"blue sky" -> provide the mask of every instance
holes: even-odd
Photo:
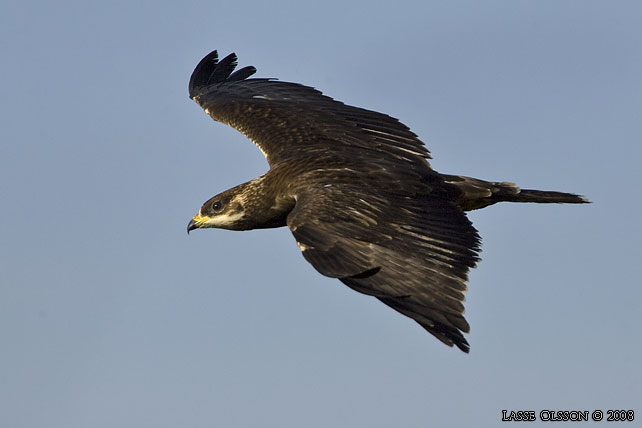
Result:
[[[396,2],[380,6],[366,1],[345,2],[30,2],[5,0],[0,6],[0,118],[0,237],[0,422],[6,427],[162,427],[501,426],[501,410],[641,409],[642,361],[641,204],[642,112],[641,5],[632,1],[518,1]],[[242,232],[199,230],[187,237],[184,227],[203,202],[216,193],[266,172],[267,164],[259,151],[238,132],[211,121],[187,96],[187,81],[196,63],[211,49],[238,53],[241,65],[256,65],[259,75],[308,84],[339,100],[396,116],[418,134],[431,150],[433,167],[440,172],[516,182],[522,187],[583,193],[595,203],[587,206],[498,205],[469,214],[483,238],[483,261],[471,274],[465,314],[471,325],[469,356],[441,344],[417,325],[377,302],[317,273],[304,261],[288,229]]]

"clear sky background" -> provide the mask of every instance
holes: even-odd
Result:
[[[640,186],[642,179],[642,6],[637,1],[339,1],[59,2],[3,0],[0,10],[0,427],[456,427],[501,425],[501,410],[581,410],[634,409],[642,419],[642,283],[640,276],[642,233]],[[431,151],[437,171],[519,183],[522,187],[577,192],[593,200],[591,206],[502,204],[469,214],[483,238],[483,261],[471,274],[465,312],[471,325],[469,355],[443,345],[409,319],[317,272],[303,259],[288,229],[244,232],[209,230],[185,234],[186,224],[208,197],[268,170],[260,151],[236,131],[214,122],[187,96],[187,82],[195,64],[212,49],[239,54],[240,65],[256,65],[258,76],[310,84],[341,101],[397,116],[424,140]]]

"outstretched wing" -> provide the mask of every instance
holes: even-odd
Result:
[[[383,114],[343,104],[310,87],[294,83],[282,82],[273,79],[257,78],[247,79],[257,70],[253,67],[246,67],[234,72],[237,62],[236,54],[230,54],[219,62],[217,51],[213,51],[198,64],[191,77],[189,85],[189,94],[214,120],[224,123],[240,131],[255,143],[263,152],[271,166],[290,158],[332,152],[341,153],[343,157],[349,157],[351,151],[363,156],[370,152],[384,153],[392,158],[421,162],[427,167],[428,151],[414,133],[396,119]]]
[[[469,326],[463,316],[463,303],[468,270],[478,261],[479,236],[463,212],[447,200],[436,194],[413,195],[360,186],[356,188],[348,184],[330,184],[307,188],[297,195],[296,206],[287,218],[287,222],[305,258],[323,275],[337,278],[356,291],[373,296],[399,312],[415,320],[428,331],[449,346],[455,345],[467,353],[470,347],[461,332],[469,332]]]

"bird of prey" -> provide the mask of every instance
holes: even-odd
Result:
[[[341,103],[310,87],[269,78],[248,78],[257,71],[252,65],[235,71],[238,57],[233,53],[219,61],[217,51],[212,51],[199,62],[189,80],[189,96],[216,121],[229,125],[244,134],[262,151],[270,166],[269,171],[259,177],[218,194],[205,202],[187,226],[188,232],[198,228],[217,228],[240,230],[288,226],[305,258],[320,274],[338,279],[352,289],[375,298],[404,315],[411,318],[442,342],[468,353],[469,345],[462,333],[469,333],[469,325],[462,314],[468,271],[479,261],[480,237],[464,212],[501,202],[586,203],[586,198],[568,193],[522,189],[509,182],[492,182],[461,176],[440,174],[430,167],[429,152],[414,132],[391,116]]]

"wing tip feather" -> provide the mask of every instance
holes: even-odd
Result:
[[[256,72],[256,68],[252,66],[248,66],[233,72],[237,65],[238,56],[235,53],[231,53],[219,61],[217,50],[213,50],[200,61],[195,68],[190,78],[188,87],[190,99],[193,99],[205,88],[213,84],[227,82],[244,80]]]
[[[443,343],[450,347],[455,346],[465,353],[470,353],[470,345],[461,332],[468,332],[469,329],[465,330],[462,330],[458,328],[437,323],[430,325],[424,323],[416,320],[423,328]]]

